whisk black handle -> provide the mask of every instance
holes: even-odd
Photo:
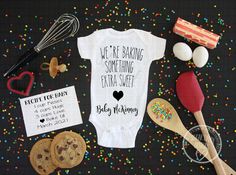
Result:
[[[22,66],[26,63],[30,61],[39,54],[34,48],[32,48],[30,49],[21,56],[18,60],[16,64],[15,64],[6,71],[3,76],[5,77],[11,74],[16,71]]]

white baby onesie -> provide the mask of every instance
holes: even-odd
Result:
[[[131,29],[124,31],[118,31],[110,28],[96,31],[87,36],[78,38],[77,42],[79,51],[82,58],[91,60],[92,69],[91,78],[91,112],[89,120],[95,126],[98,139],[98,144],[105,147],[122,148],[131,148],[135,147],[135,139],[142,122],[144,116],[146,105],[148,82],[149,68],[153,60],[157,60],[163,57],[164,55],[166,40],[155,36],[148,32],[136,29]]]

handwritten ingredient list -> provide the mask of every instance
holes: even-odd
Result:
[[[77,99],[76,92],[74,86],[69,86],[71,87],[64,88],[33,96],[21,99],[20,98],[20,102],[23,114],[24,124],[25,122],[26,133],[28,137],[35,135],[60,129],[71,126],[77,125],[82,123],[82,119]]]

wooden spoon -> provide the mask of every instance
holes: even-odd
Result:
[[[217,175],[225,175],[225,172],[223,167],[221,164],[221,162],[214,145],[207,129],[204,118],[201,111],[205,99],[203,93],[196,77],[193,71],[189,71],[191,72],[187,72],[183,73],[178,77],[176,85],[176,89],[177,95],[183,106],[193,113],[199,125],[208,148],[214,166],[217,173]]]
[[[162,127],[172,131],[179,134],[180,135],[186,140],[196,149],[203,155],[212,163],[213,163],[207,147],[195,137],[186,129],[181,120],[179,116],[174,108],[169,102],[165,100],[160,98],[156,98],[149,102],[149,103],[147,107],[147,111],[150,118],[157,124]],[[157,103],[160,103],[158,104],[163,105],[163,110],[164,110],[168,109],[172,116],[171,118],[164,120],[161,116],[157,116],[157,114],[153,112],[153,106]],[[226,173],[226,175],[236,175],[236,172],[228,165],[222,160],[220,159],[222,165]],[[168,113],[168,111],[165,112]]]

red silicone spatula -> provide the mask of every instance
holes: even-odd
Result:
[[[199,124],[204,137],[204,139],[207,145],[209,153],[212,159],[217,175],[226,175],[226,174],[219,158],[215,148],[211,139],[208,131],[201,111],[204,101],[204,96],[202,92],[201,88],[195,75],[192,70],[191,72],[187,72],[183,73],[178,77],[176,85],[176,89],[177,95],[183,106],[193,113],[198,123]]]

